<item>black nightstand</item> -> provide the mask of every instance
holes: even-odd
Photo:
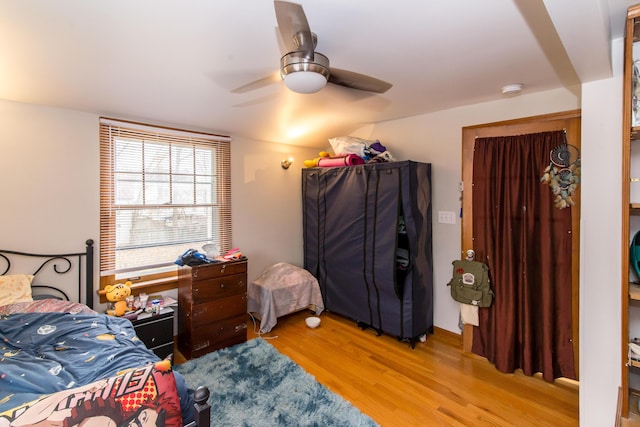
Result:
[[[152,315],[148,313],[139,314],[137,319],[132,321],[137,336],[145,344],[147,348],[153,351],[156,355],[162,359],[172,355],[174,344],[173,336],[174,324],[174,311],[170,306],[162,309],[159,315]]]

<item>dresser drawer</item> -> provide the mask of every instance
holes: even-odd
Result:
[[[188,358],[197,358],[208,353],[225,348],[246,342],[246,337],[241,334],[230,336],[219,340],[213,341],[207,341],[208,345],[190,351]]]
[[[241,294],[223,298],[197,305],[192,308],[192,317],[191,322],[192,328],[207,327],[211,324],[220,320],[236,316],[240,314],[245,314],[247,310],[247,297],[245,292]]]
[[[191,342],[185,344],[190,345],[190,357],[197,357],[201,355],[215,350],[246,341],[247,331],[246,312],[241,315],[231,318],[225,319],[221,321],[202,326],[200,328],[192,330],[191,338]]]
[[[212,300],[240,294],[246,293],[246,274],[235,274],[226,276],[201,280],[192,283],[192,296],[193,304],[201,304]]]
[[[193,281],[205,280],[210,278],[243,273],[246,273],[247,267],[247,262],[225,262],[221,263],[210,264],[203,266],[193,267],[191,272]]]

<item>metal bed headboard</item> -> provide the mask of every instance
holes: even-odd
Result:
[[[17,257],[25,257],[38,258],[42,259],[38,261],[37,260],[35,270],[29,274],[36,276],[48,266],[47,270],[62,275],[69,273],[75,265],[77,268],[77,283],[78,295],[77,299],[80,303],[84,294],[84,303],[91,308],[93,308],[94,287],[93,288],[94,276],[93,272],[94,266],[94,242],[91,238],[85,241],[85,252],[57,254],[40,254],[0,249],[0,275],[5,275],[11,271],[11,260],[17,260]],[[54,290],[65,296],[66,300],[70,300],[66,293],[62,290],[52,286],[35,284],[31,287],[38,288],[44,288]],[[83,272],[84,274],[84,293],[83,290]],[[7,264],[4,269],[3,264]],[[83,258],[84,260],[84,270],[83,267]]]

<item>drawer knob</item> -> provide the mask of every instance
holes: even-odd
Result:
[[[223,283],[221,283],[220,286],[220,288],[225,288],[225,284]]]

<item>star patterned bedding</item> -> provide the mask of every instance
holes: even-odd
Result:
[[[0,417],[12,409],[32,401],[44,395],[86,385],[98,380],[115,376],[128,369],[158,362],[159,358],[145,347],[135,334],[132,324],[126,319],[99,314],[85,306],[61,301],[35,301],[19,307],[0,306]],[[188,401],[189,392],[182,377],[176,379],[184,416],[192,401]],[[51,310],[56,308],[63,311],[31,312],[41,310]]]

